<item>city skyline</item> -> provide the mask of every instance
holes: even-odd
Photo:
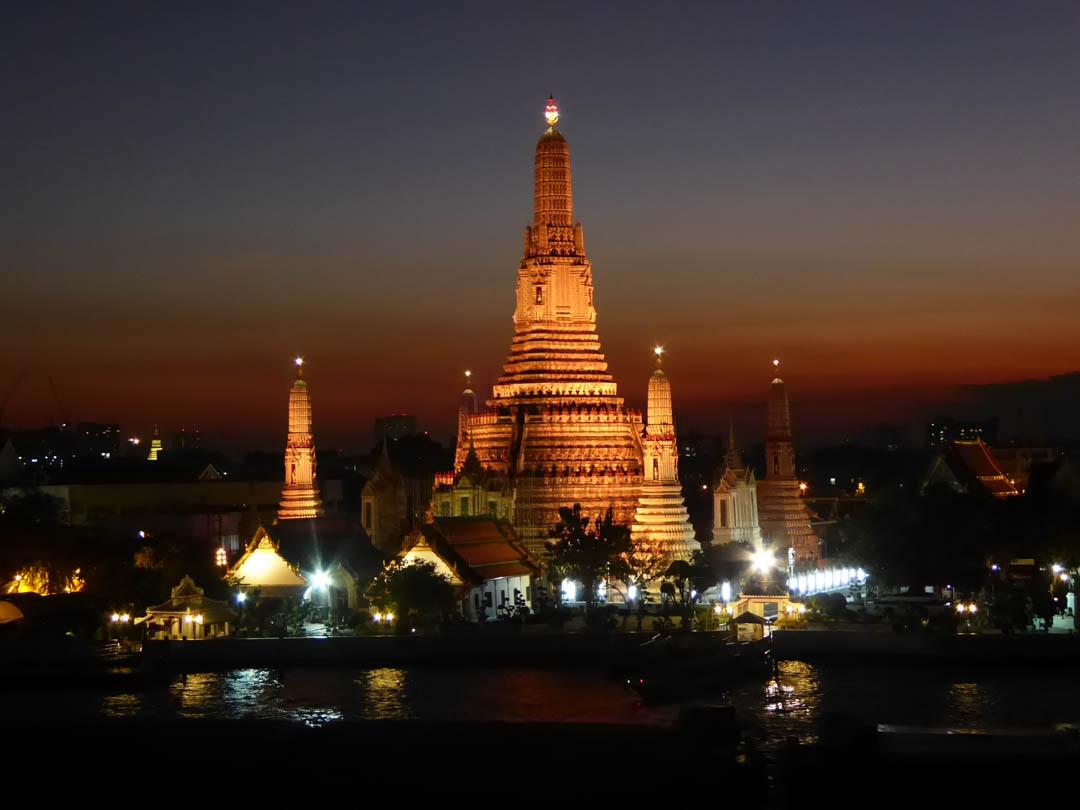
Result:
[[[558,96],[574,151],[576,202],[593,262],[605,352],[630,406],[642,406],[654,342],[666,345],[681,429],[724,433],[730,417],[752,442],[761,433],[770,359],[783,358],[801,440],[852,433],[882,422],[911,423],[962,398],[962,388],[1050,377],[1080,370],[1075,262],[1080,242],[1070,225],[1080,207],[1071,151],[1080,122],[1070,90],[1080,59],[1068,46],[1080,15],[1067,9],[1030,15],[1006,4],[959,5],[931,15],[830,4],[819,13],[685,7],[679,16],[657,17],[638,7],[614,20],[590,8],[555,38],[515,10],[428,17],[413,30],[391,10],[326,7],[314,15],[292,10],[134,14],[73,8],[63,21],[40,9],[24,8],[14,22],[23,36],[11,53],[21,85],[3,79],[14,123],[0,138],[17,160],[6,197],[4,340],[16,349],[0,360],[0,393],[29,372],[4,414],[11,427],[34,427],[57,415],[50,375],[72,421],[116,421],[146,435],[156,421],[167,435],[183,425],[233,445],[271,447],[281,441],[290,360],[297,351],[309,359],[317,444],[365,444],[374,416],[410,411],[439,436],[451,435],[463,369],[472,368],[479,399],[487,399],[511,331],[512,282],[529,213],[529,151],[548,92]],[[97,71],[79,69],[93,55]]]

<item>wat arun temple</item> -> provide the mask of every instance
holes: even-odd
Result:
[[[513,336],[503,369],[482,409],[467,373],[459,408],[454,469],[435,475],[426,521],[439,517],[481,517],[507,522],[529,553],[541,559],[562,508],[578,504],[589,518],[602,518],[610,508],[615,521],[629,527],[632,541],[662,548],[670,560],[687,560],[701,548],[689,518],[679,477],[679,457],[671,382],[662,366],[663,348],[655,347],[656,367],[646,386],[647,416],[626,407],[603,353],[598,332],[591,261],[585,251],[583,226],[574,217],[571,163],[568,143],[557,127],[560,111],[551,97],[544,112],[548,126],[535,147],[533,219],[524,232],[523,256],[517,270]],[[814,517],[802,499],[796,470],[786,384],[776,375],[769,388],[766,447],[767,468],[761,481],[743,463],[731,435],[722,475],[714,489],[713,545],[731,544],[788,553],[790,567],[813,568],[819,561],[819,541],[811,526]],[[285,457],[285,482],[277,520],[309,520],[323,514],[316,479],[310,396],[299,357],[289,400],[289,429]],[[408,501],[384,446],[380,465],[362,493],[363,526],[375,544],[393,554],[399,549]]]
[[[583,226],[574,217],[571,163],[568,143],[557,127],[560,112],[551,98],[544,113],[548,126],[536,145],[533,222],[525,228],[523,254],[517,273],[513,338],[504,367],[484,411],[460,415],[455,470],[460,474],[471,454],[487,472],[503,480],[515,530],[531,551],[540,552],[558,518],[558,509],[578,502],[587,515],[602,515],[611,507],[616,521],[631,524],[638,510],[646,471],[642,415],[627,408],[607,364],[597,330],[592,267],[585,250]],[[680,492],[678,505],[650,528],[679,541],[673,552],[684,558],[696,545]],[[660,525],[668,519],[679,522],[675,527]],[[669,435],[674,449],[674,425]]]

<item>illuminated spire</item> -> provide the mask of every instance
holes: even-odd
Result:
[[[650,435],[674,436],[672,397],[670,381],[661,366],[663,351],[662,346],[655,346],[654,352],[656,359],[656,368],[650,378],[647,391],[647,412],[646,433]]]
[[[742,460],[737,448],[733,425],[733,420],[729,420],[729,438],[725,456],[725,465],[729,468],[734,470],[742,468]]]
[[[294,359],[296,378],[290,390],[288,408],[288,434],[284,458],[285,480],[278,512],[279,520],[315,518],[322,514],[322,506],[317,489],[316,474],[316,459],[312,431],[312,408],[309,387],[303,376],[303,358],[298,356]]]
[[[555,127],[559,120],[560,114],[558,106],[553,96],[549,95],[545,110],[545,119],[549,127]]]
[[[534,218],[532,226],[526,230],[525,255],[545,257],[567,255],[583,254],[583,233],[575,228],[569,147],[563,136],[553,125],[559,118],[558,107],[551,97],[545,113],[549,126],[537,143],[535,165],[534,192]]]
[[[650,377],[647,392],[647,419],[642,444],[645,473],[631,530],[632,542],[660,541],[673,559],[689,559],[692,553],[699,548],[688,515],[678,475],[678,448],[673,416],[671,383],[661,366],[663,351],[662,346],[654,346],[656,367]]]

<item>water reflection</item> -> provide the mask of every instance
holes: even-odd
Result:
[[[130,718],[139,715],[144,708],[142,698],[138,693],[107,694],[101,698],[100,712],[103,717],[110,718]]]
[[[818,670],[810,664],[794,661],[780,662],[775,677],[769,679],[756,695],[747,695],[743,707],[743,717],[758,725],[760,733],[768,739],[779,740],[793,737],[804,743],[815,742],[821,713],[821,684]]]
[[[387,720],[397,720],[412,719],[414,716],[407,692],[407,674],[405,670],[393,668],[383,668],[363,672],[354,682],[360,692],[361,708],[361,716],[366,719]]]
[[[170,694],[180,715],[187,718],[200,719],[219,715],[217,710],[220,704],[222,675],[215,673],[192,673],[182,677],[171,685]]]
[[[945,707],[946,721],[950,726],[971,729],[982,729],[992,709],[993,697],[990,688],[979,683],[969,682],[967,683],[953,683],[947,690],[945,698]]]
[[[181,718],[266,719],[320,726],[350,720],[421,720],[427,722],[509,722],[639,724],[672,725],[682,705],[634,708],[635,696],[620,682],[598,673],[517,668],[422,668],[245,670],[177,676],[170,683],[136,692],[104,695],[81,689],[53,691],[47,705],[70,716],[167,719]],[[1051,725],[1080,719],[1080,702],[1069,678],[1047,678],[1044,671],[1013,668],[1006,672],[860,664],[819,664],[781,662],[776,678],[747,680],[700,703],[734,705],[741,729],[764,749],[782,746],[790,737],[809,743],[817,740],[829,716],[838,715],[858,724],[924,725],[983,730]],[[42,711],[41,691],[0,690],[0,713],[8,717]]]
[[[272,692],[282,689],[282,683],[270,669],[241,669],[222,674],[221,693],[222,704],[228,708],[228,717],[235,718],[257,716]]]

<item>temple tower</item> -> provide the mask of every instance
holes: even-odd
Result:
[[[662,541],[669,551],[672,560],[681,559],[688,560],[693,551],[700,549],[689,519],[678,475],[678,449],[673,416],[671,384],[662,367],[662,347],[656,347],[656,368],[650,378],[647,393],[647,419],[643,440],[644,475],[631,533],[632,541],[637,542],[654,539]]]
[[[469,430],[470,419],[478,412],[477,399],[472,387],[471,381],[472,371],[467,369],[464,373],[465,381],[464,388],[461,394],[458,411],[457,434],[455,453],[455,469],[460,470],[468,454],[470,445]]]
[[[556,127],[560,111],[551,97],[544,112],[548,126],[536,145],[534,169],[534,213],[532,223],[525,229],[523,255],[517,273],[514,333],[504,368],[487,402],[488,410],[465,420],[472,448],[485,468],[509,477],[515,498],[514,526],[531,551],[539,553],[558,517],[558,507],[580,503],[587,514],[597,515],[612,507],[617,521],[629,522],[636,508],[642,475],[641,416],[627,410],[610,373],[597,335],[591,264],[585,254],[583,228],[574,218],[571,168],[568,143]],[[459,470],[465,459],[459,454],[456,462]]]
[[[712,542],[716,544],[738,542],[757,550],[764,544],[760,528],[757,498],[757,483],[754,471],[746,466],[737,448],[733,427],[729,431],[729,437],[723,468],[714,490],[714,517]]]
[[[792,550],[796,567],[815,565],[820,556],[819,538],[811,527],[811,513],[800,496],[799,482],[796,471],[787,386],[779,375],[779,360],[773,360],[776,375],[770,385],[768,397],[766,443],[766,475],[758,484],[758,496],[760,527],[766,543],[778,551]]]
[[[296,378],[290,391],[289,402],[289,428],[284,458],[285,480],[278,512],[278,520],[308,519],[320,516],[323,510],[316,485],[316,457],[312,432],[312,407],[307,383],[303,378],[303,359],[296,357]]]

